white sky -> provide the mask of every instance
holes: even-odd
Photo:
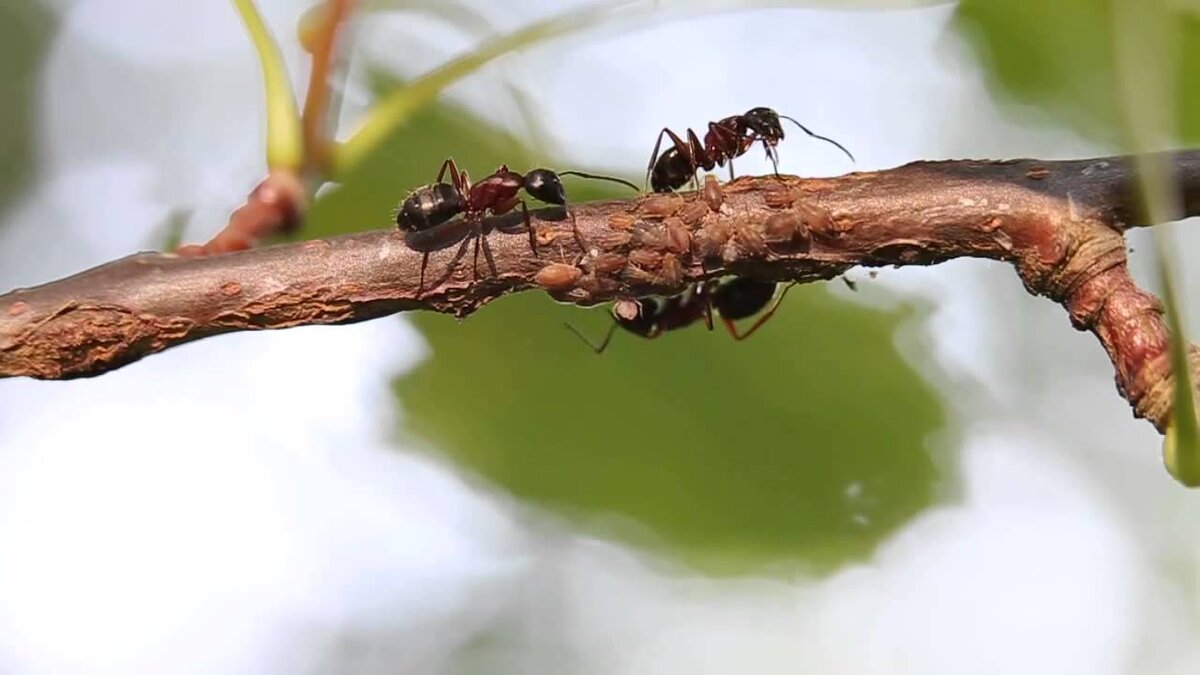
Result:
[[[885,545],[872,561],[827,578],[709,580],[613,545],[529,529],[520,508],[434,464],[397,451],[387,438],[397,413],[386,381],[427,355],[419,336],[401,320],[221,337],[174,350],[97,379],[64,383],[0,381],[0,671],[7,673],[441,672],[452,668],[456,649],[504,616],[511,647],[493,652],[490,672],[1009,673],[1194,672],[1196,550],[1190,535],[1198,507],[1161,469],[1154,430],[1132,418],[1112,386],[1110,367],[1092,338],[1073,332],[1058,307],[1028,297],[1009,268],[959,261],[932,269],[882,272],[879,283],[937,306],[929,322],[908,327],[897,339],[945,393],[961,422],[948,438],[962,454],[966,481],[963,501],[927,512]],[[946,9],[880,15],[774,10],[707,18],[529,52],[456,87],[452,95],[506,122],[497,75],[513,77],[537,100],[563,160],[637,170],[661,125],[686,126],[757,105],[775,106],[855,150],[859,169],[881,168],[920,158],[1089,155],[1101,152],[1065,135],[1014,126],[999,119],[974,72],[953,65],[954,45],[942,37]],[[0,233],[0,288],[39,283],[147,246],[169,205],[193,205],[201,227],[220,222],[262,173],[258,69],[227,3],[141,0],[56,1],[65,22],[42,76],[41,180]],[[782,155],[785,171],[834,175],[850,168],[835,149],[799,141]],[[394,58],[416,72],[469,41],[423,22],[424,50]],[[390,20],[363,32],[362,49],[380,54],[404,43],[404,22]],[[507,26],[565,3],[529,1],[481,8]],[[277,33],[290,38],[299,7],[279,0],[262,3]]]

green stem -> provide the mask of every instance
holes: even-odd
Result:
[[[304,153],[302,127],[288,72],[277,43],[258,11],[252,0],[232,0],[255,47],[263,74],[266,97],[267,127],[267,161],[269,168],[296,171],[302,166]]]

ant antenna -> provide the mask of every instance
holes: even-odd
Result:
[[[598,354],[603,353],[609,344],[614,335],[617,324],[614,320],[604,338],[598,345],[570,323],[564,322],[564,326],[571,331]]]
[[[614,177],[592,174],[576,171],[564,171],[559,172],[559,176],[572,175],[588,179],[604,180],[621,184],[631,188],[636,191],[642,191],[636,185],[626,180]]]
[[[837,147],[850,158],[852,162],[856,162],[854,156],[846,148],[836,141],[830,138],[816,134],[794,119],[785,115],[779,115],[780,118],[791,121],[809,136],[815,138],[825,141]]]

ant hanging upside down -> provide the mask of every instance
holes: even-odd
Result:
[[[556,172],[541,167],[522,175],[502,165],[492,174],[473,184],[466,171],[460,171],[452,158],[447,158],[443,163],[434,183],[416,189],[403,201],[396,214],[396,224],[399,229],[410,233],[427,232],[461,215],[468,229],[453,232],[454,241],[442,243],[446,245],[474,237],[473,271],[478,277],[478,259],[481,243],[491,269],[496,269],[481,226],[485,216],[506,214],[520,206],[531,249],[538,256],[536,233],[532,225],[525,201],[518,194],[522,190],[537,200],[567,208],[566,192],[559,176],[569,175],[620,183],[638,191],[637,186],[622,179],[573,171]],[[430,250],[425,250],[422,260],[418,293],[422,287]],[[573,234],[581,250],[587,250],[571,215]],[[442,182],[448,170],[451,183]]]
[[[569,323],[565,325],[599,354],[607,348],[618,326],[635,335],[652,340],[668,331],[687,327],[701,320],[712,331],[714,308],[733,339],[740,341],[749,337],[771,318],[793,283],[788,284],[776,298],[777,283],[740,277],[726,279],[695,282],[682,294],[664,297],[645,297],[634,300],[618,300],[612,307],[613,324],[601,342],[597,345]],[[740,332],[734,322],[751,317],[765,309],[770,306],[745,332]]]
[[[733,177],[732,160],[746,153],[756,142],[760,142],[778,175],[778,156],[776,147],[785,136],[780,120],[785,119],[794,123],[809,136],[825,141],[837,147],[853,161],[853,155],[835,140],[814,133],[794,119],[780,114],[768,107],[756,107],[741,115],[730,116],[709,124],[703,140],[690,128],[686,131],[686,141],[668,128],[663,128],[658,137],[648,165],[647,178],[654,192],[672,192],[690,182],[696,184],[696,173],[701,169],[709,171],[728,162],[731,181]],[[659,151],[665,134],[674,144],[660,155]]]

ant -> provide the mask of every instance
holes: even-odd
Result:
[[[834,145],[854,161],[853,155],[837,141],[814,133],[796,120],[766,107],[755,107],[743,114],[731,116],[709,124],[702,141],[692,129],[687,129],[685,141],[668,128],[663,128],[658,137],[648,165],[647,178],[654,192],[672,192],[690,182],[696,185],[696,172],[702,168],[709,171],[728,162],[731,181],[733,177],[732,160],[744,154],[757,142],[761,142],[778,177],[778,158],[776,146],[785,136],[779,119],[791,121],[808,135]],[[659,151],[665,134],[674,144],[660,155]]]
[[[788,283],[776,298],[778,283],[739,277],[724,280],[710,280],[694,283],[682,294],[665,297],[650,296],[631,300],[619,300],[611,307],[614,322],[601,342],[597,345],[569,323],[565,325],[600,355],[607,348],[618,326],[642,338],[653,339],[668,331],[687,327],[702,319],[709,330],[713,328],[713,309],[717,312],[731,336],[738,341],[748,338],[772,317],[788,291],[796,282]],[[762,312],[770,304],[769,308],[744,333],[739,331],[734,322]]]
[[[434,183],[414,190],[402,203],[396,213],[396,224],[399,229],[412,233],[430,230],[451,220],[460,214],[470,227],[459,240],[474,236],[474,272],[478,276],[478,256],[483,235],[482,222],[484,216],[507,214],[519,204],[532,252],[538,256],[536,236],[525,201],[517,195],[521,189],[537,200],[567,208],[567,198],[560,176],[571,175],[620,183],[638,191],[637,186],[622,179],[573,171],[556,172],[543,168],[535,169],[524,175],[513,171],[503,164],[494,172],[473,184],[466,171],[460,171],[452,158],[447,158],[443,163]],[[423,281],[429,253],[426,249],[422,259],[419,288],[423,288]],[[586,249],[572,215],[573,233],[582,251]],[[483,247],[490,266],[495,267],[485,239]],[[450,174],[450,183],[442,182],[448,170]]]

